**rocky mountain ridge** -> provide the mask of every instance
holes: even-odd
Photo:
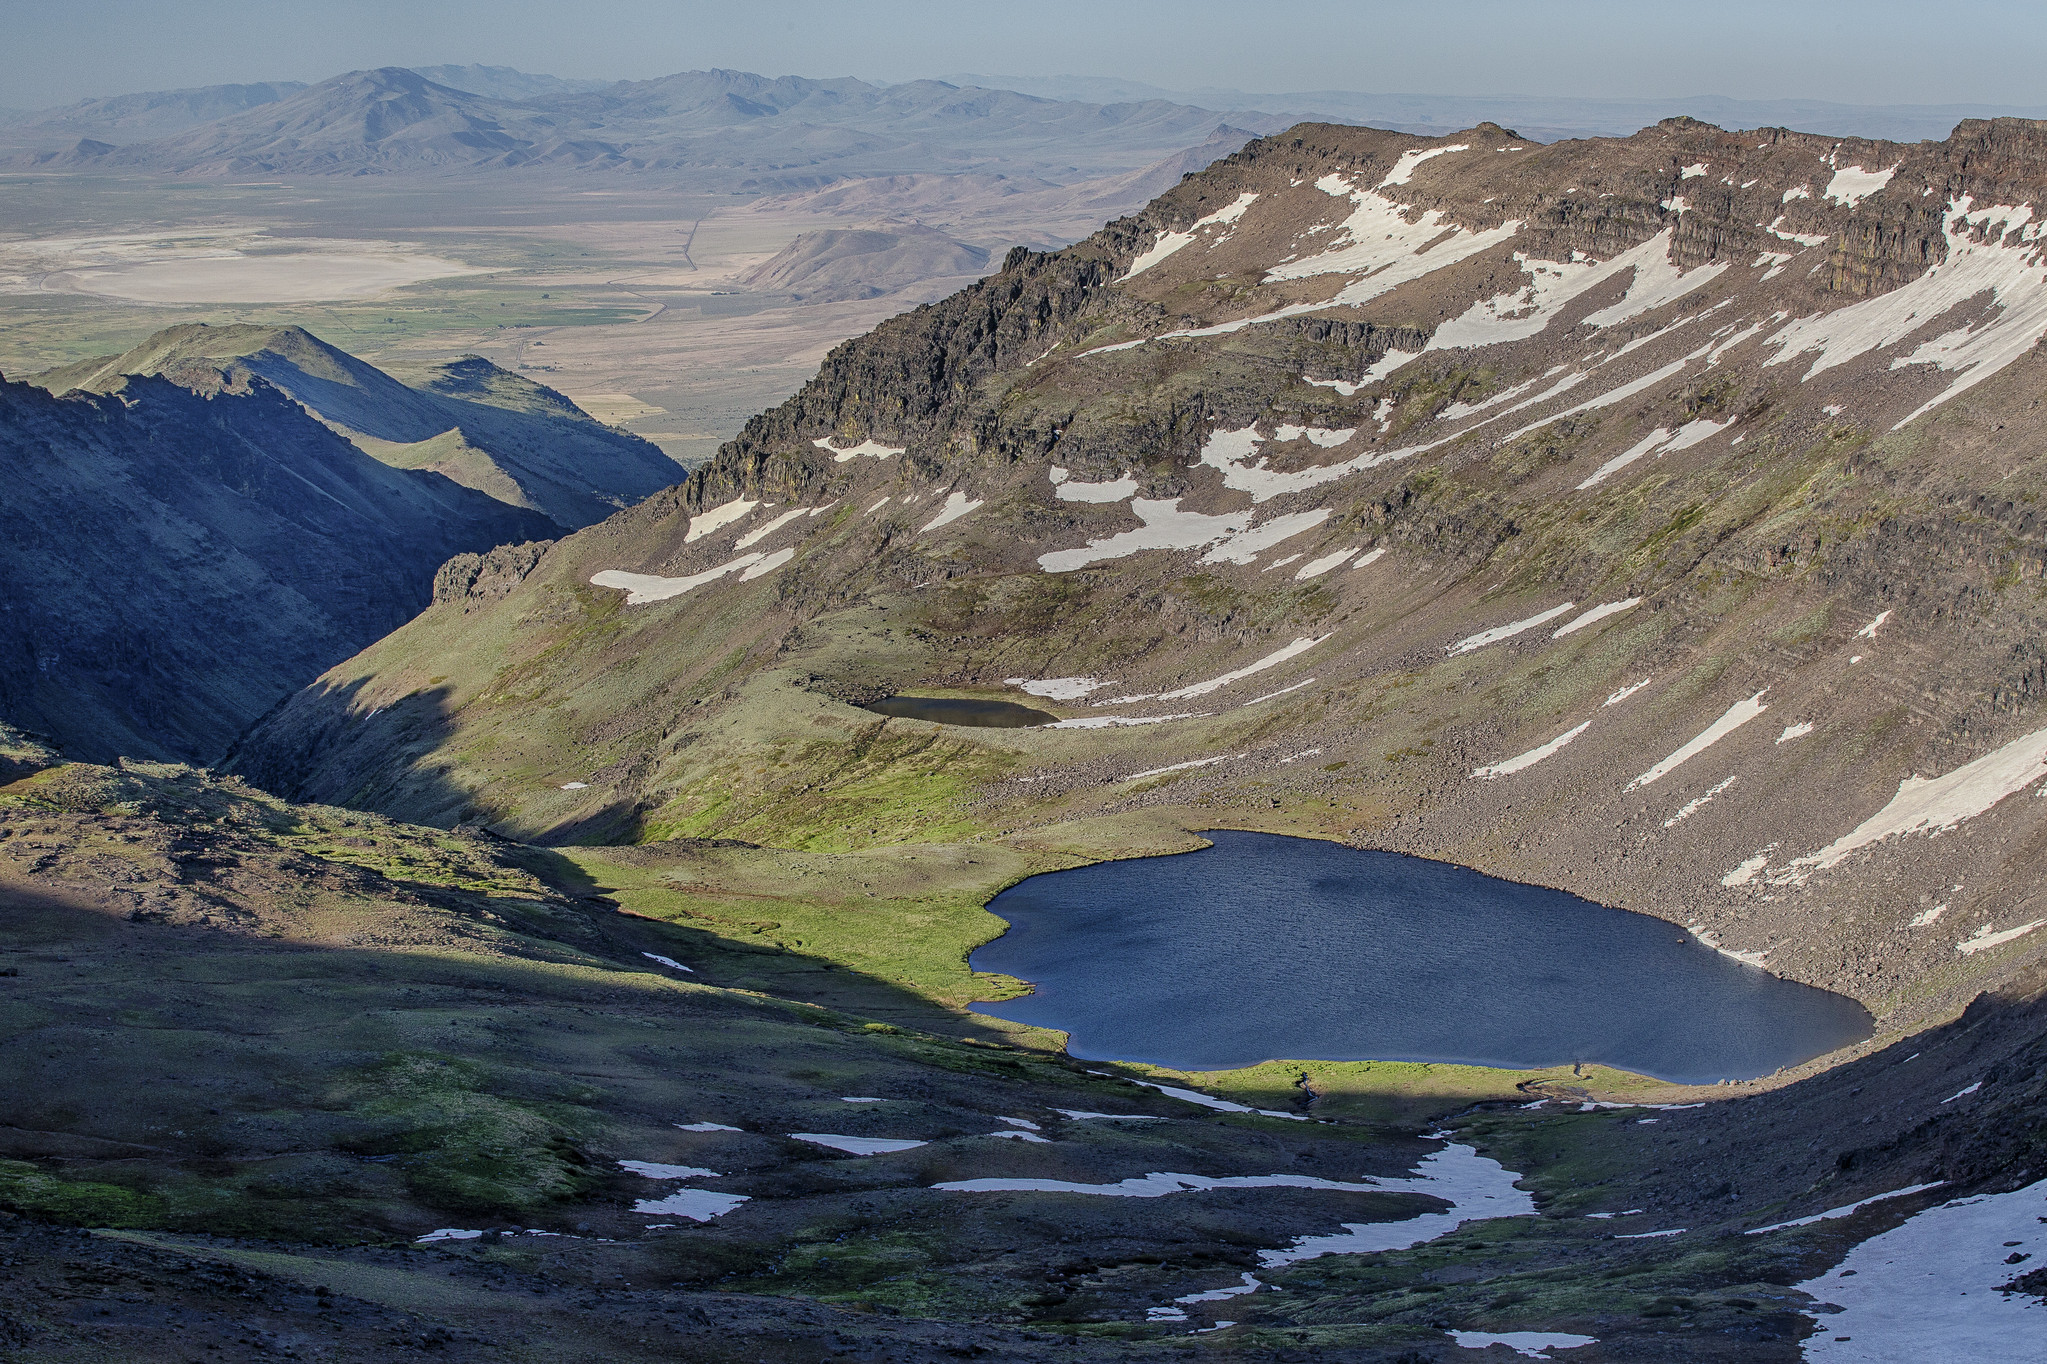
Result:
[[[52,390],[108,391],[136,373],[168,377],[202,394],[247,391],[258,380],[292,397],[310,414],[375,458],[394,467],[432,472],[512,506],[545,515],[564,531],[587,525],[680,479],[683,471],[650,442],[593,420],[562,394],[472,355],[435,366],[413,387],[297,327],[194,324],[168,327],[122,355],[92,358],[34,376],[32,381]]]

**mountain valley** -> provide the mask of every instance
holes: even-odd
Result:
[[[0,386],[8,492],[0,711],[0,1012],[14,1065],[0,1114],[0,1257],[23,1290],[0,1304],[0,1357],[249,1358],[1056,1360],[1875,1359],[1873,1339],[2025,1359],[2041,1320],[2047,919],[2032,861],[2047,833],[2047,528],[2045,123],[1970,119],[1943,141],[1893,143],[1672,119],[1629,136],[1541,144],[1490,122],[1439,137],[1331,124],[1233,124],[1181,105],[1079,106],[936,87],[692,77],[582,89],[451,67],[492,94],[376,71],[249,101],[242,110],[35,166],[293,176],[455,164],[726,174],[786,115],[822,139],[817,184],[752,185],[690,307],[752,309],[780,359],[734,436],[658,446],[619,425],[641,392],[563,384],[538,354],[660,328],[711,243],[643,188],[614,225],[665,262],[632,320],[537,326],[599,229],[542,222],[522,246],[523,337],[423,325],[364,345],[285,305],[132,335],[68,312],[31,382]],[[1218,829],[1293,836],[1450,863],[1648,915],[1686,944],[1860,1003],[1870,1036],[1763,1076],[1676,1085],[1587,1059],[1520,1071],[1444,1059],[1298,1059],[1202,1072],[1070,1055],[1064,1033],[975,1012],[1031,988],[967,960],[1006,928],[988,903],[1026,877],[1203,848]],[[900,146],[976,101],[986,163],[911,164]],[[957,725],[869,708],[890,699],[1029,705],[1049,724]],[[411,121],[370,164],[334,104],[368,84]],[[1031,160],[1064,147],[1094,175]]]

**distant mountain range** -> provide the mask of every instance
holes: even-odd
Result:
[[[1156,99],[1100,104],[922,81],[885,87],[851,79],[772,78],[735,71],[699,71],[596,88],[494,67],[431,68],[429,73],[396,67],[346,73],[312,86],[233,86],[89,102],[16,120],[6,129],[18,166],[165,172],[200,175],[401,173],[541,166],[689,172],[695,180],[739,188],[813,188],[845,176],[1000,170],[1062,182],[1139,168],[1212,136],[1221,116],[1206,109]],[[1227,120],[1268,132],[1281,122],[1252,113]]]
[[[1342,91],[1250,92],[1225,88],[1171,90],[1128,79],[1108,77],[955,74],[943,78],[959,84],[997,86],[1051,99],[1106,102],[1157,101],[1256,111],[1285,123],[1312,121],[1359,124],[1431,135],[1447,134],[1489,121],[1517,130],[1525,138],[1542,141],[1598,136],[1625,136],[1670,116],[1688,116],[1726,128],[1786,127],[1817,133],[1899,141],[1942,140],[1965,118],[2047,117],[2047,105],[1913,104],[1858,105],[1811,99],[1752,100],[1705,94],[1649,98],[1602,98],[1506,94],[1485,96]]]
[[[819,187],[842,177],[973,172],[1041,176],[1057,183],[1137,169],[1209,136],[1219,122],[1268,133],[1301,121],[1330,121],[1441,135],[1491,120],[1536,141],[1628,134],[1671,115],[1686,115],[1725,127],[1787,126],[1822,133],[1906,141],[1943,138],[1964,118],[2047,115],[2047,109],[1980,105],[1855,105],[1807,99],[1747,100],[1707,94],[1651,99],[1167,89],[1123,78],[970,74],[891,85],[718,70],[685,72],[646,81],[568,79],[497,66],[449,65],[350,72],[319,83],[269,82],[122,95],[0,117],[0,145],[12,145],[17,165],[209,174],[393,173],[540,166],[670,171],[778,193]]]

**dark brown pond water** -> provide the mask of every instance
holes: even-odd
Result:
[[[863,708],[884,715],[946,724],[985,727],[1016,728],[1053,723],[1058,717],[1047,712],[1007,701],[925,697],[897,695],[865,704]]]

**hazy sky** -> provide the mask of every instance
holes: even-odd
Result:
[[[1259,3],[1255,0],[942,0],[321,0],[0,0],[0,106],[35,108],[93,95],[267,79],[317,80],[356,67],[482,62],[571,77],[642,78],[702,67],[894,81],[957,71],[1125,77],[1171,88],[1616,96],[1715,94],[1752,98],[1812,97],[1851,103],[2047,104],[2047,5],[2000,0],[1461,0]]]

